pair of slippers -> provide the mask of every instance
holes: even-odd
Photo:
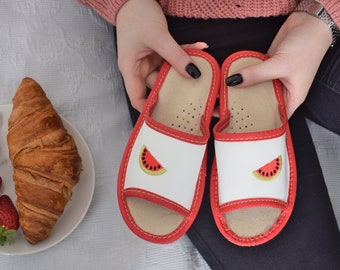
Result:
[[[163,66],[130,137],[123,155],[118,178],[118,198],[120,210],[125,222],[134,233],[145,240],[156,243],[168,243],[176,240],[186,233],[197,215],[202,201],[205,186],[207,163],[207,144],[210,134],[209,128],[217,98],[219,97],[220,118],[214,129],[215,153],[210,182],[210,199],[212,211],[216,225],[224,237],[233,243],[242,246],[253,246],[265,243],[273,238],[283,229],[291,214],[295,200],[296,188],[296,170],[294,153],[283,99],[282,86],[279,80],[265,82],[249,87],[227,87],[225,79],[242,68],[266,60],[268,56],[252,51],[242,51],[229,56],[224,62],[221,69],[214,58],[204,51],[194,50],[186,50],[202,74],[199,79],[188,79],[178,74],[166,61]]]

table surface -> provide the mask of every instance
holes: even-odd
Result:
[[[43,251],[28,255],[0,255],[1,269],[65,269],[209,269],[189,240],[185,237],[172,244],[162,246],[149,243],[138,238],[128,230],[119,213],[116,195],[116,180],[120,159],[131,129],[131,125],[122,86],[122,80],[117,70],[113,26],[109,25],[90,9],[78,4],[77,1],[61,0],[48,1],[36,0],[29,1],[14,0],[3,2],[0,11],[0,104],[9,104],[23,77],[30,77],[39,82],[52,102],[57,111],[75,127],[83,136],[92,154],[95,168],[95,188],[92,201],[85,217],[76,229],[63,241]]]

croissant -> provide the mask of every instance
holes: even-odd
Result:
[[[72,189],[79,181],[82,168],[82,162],[73,138],[64,127],[61,118],[55,110],[40,85],[31,78],[24,78],[13,98],[13,108],[8,121],[8,127],[7,142],[13,169],[13,178],[17,197],[16,204],[19,215],[19,222],[25,238],[29,243],[34,244],[47,238],[50,234],[55,224],[63,212],[65,207],[72,196]]]

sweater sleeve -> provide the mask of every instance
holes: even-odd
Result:
[[[339,28],[340,26],[340,1],[338,0],[318,0],[326,9],[330,15],[337,25]]]
[[[116,24],[116,17],[119,10],[128,0],[78,0],[78,2],[91,7],[93,9],[101,16],[110,23],[114,25]]]

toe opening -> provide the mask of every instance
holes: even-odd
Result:
[[[282,211],[280,209],[271,207],[253,207],[251,208],[244,208],[231,211],[224,214],[224,217],[230,229],[240,237],[253,237],[264,233],[270,230],[270,229],[277,221]]]
[[[161,236],[166,235],[174,231],[180,225],[184,218],[182,215],[172,210],[157,204],[140,198],[132,197],[128,197],[127,202],[130,212],[136,224],[144,231],[152,234]]]

